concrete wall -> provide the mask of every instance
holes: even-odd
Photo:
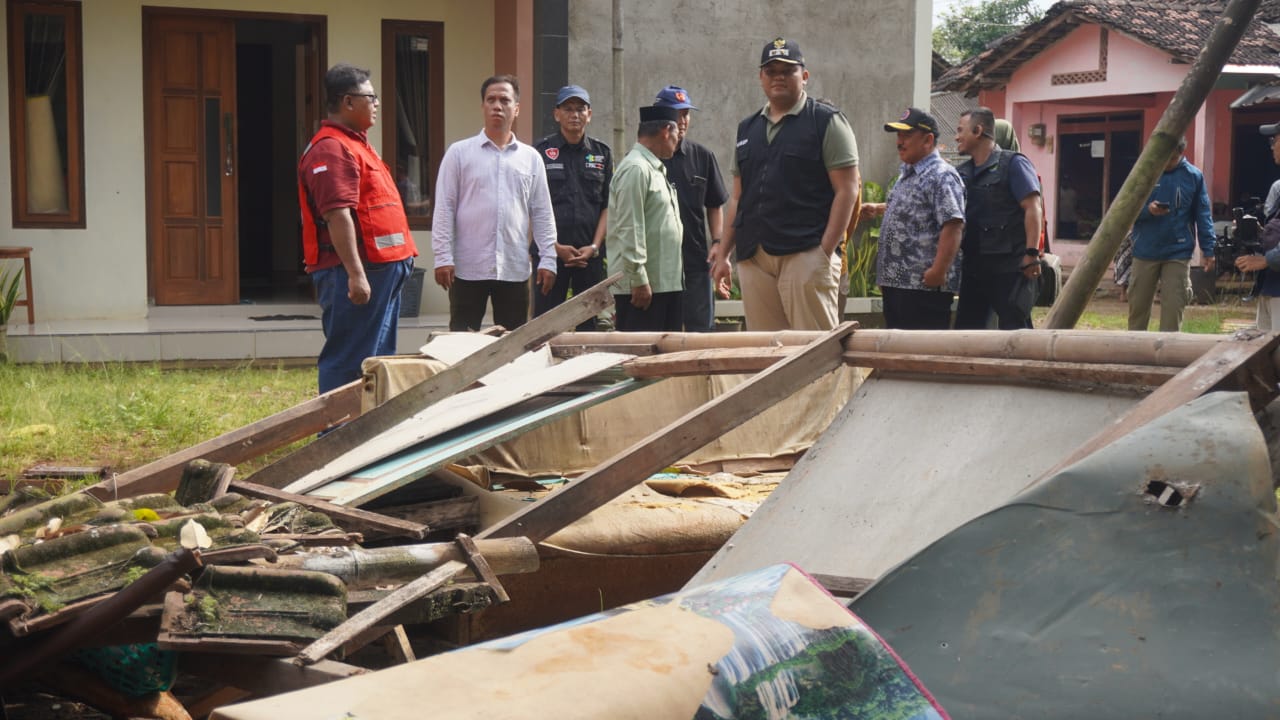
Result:
[[[694,114],[689,136],[713,149],[729,182],[728,168],[737,122],[766,103],[758,78],[759,56],[765,43],[780,35],[800,43],[810,74],[808,92],[815,97],[828,97],[845,111],[858,138],[863,178],[886,184],[896,172],[898,160],[892,137],[882,131],[884,121],[898,118],[907,105],[928,106],[930,6],[922,0],[888,0],[876,3],[842,0],[777,3],[671,0],[649,3],[624,2],[625,142],[614,151],[620,156],[634,143],[637,107],[649,104],[657,91],[667,83],[684,86],[702,111]],[[589,133],[613,144],[612,35],[611,3],[603,0],[569,0],[569,82],[583,85],[592,95],[594,116]]]
[[[32,246],[37,320],[113,318],[142,318],[147,314],[147,285],[143,119],[142,0],[114,0],[82,3],[85,140],[86,228],[82,230],[13,229],[11,203],[0,203],[0,228],[4,228],[3,244]],[[357,5],[341,0],[146,0],[145,5],[328,16],[327,62],[349,61],[373,70],[375,86],[381,89],[381,20],[390,19],[443,21],[446,35],[445,137],[449,141],[478,131],[481,125],[478,87],[494,66],[494,14],[491,2],[463,3],[446,0],[375,0]],[[441,312],[448,306],[442,292],[424,295],[424,312]],[[431,267],[429,233],[421,232],[414,235],[423,253],[418,265]],[[0,168],[10,167],[10,142],[0,140]],[[0,172],[0,194],[10,194],[11,176],[7,170]],[[8,92],[0,93],[0,118],[8,114]],[[0,33],[0,56],[7,54],[7,35]],[[380,147],[382,135],[377,127],[371,133],[372,143]]]

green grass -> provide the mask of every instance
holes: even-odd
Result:
[[[118,472],[143,464],[263,418],[316,395],[315,367],[266,367],[249,365],[228,369],[165,369],[151,364],[90,364],[84,365],[0,364],[0,482],[16,479],[26,467],[42,462],[66,465],[107,465]],[[280,452],[240,466],[238,474],[242,477],[278,456]]]
[[[1231,332],[1243,325],[1252,326],[1256,312],[1254,306],[1244,304],[1237,298],[1231,298],[1210,306],[1188,306],[1184,312],[1182,331],[1187,333],[1216,334]],[[1091,302],[1076,325],[1076,329],[1107,330],[1128,330],[1127,306],[1112,298],[1099,298]],[[1050,308],[1035,308],[1033,312],[1033,322],[1036,328],[1044,328],[1044,320]],[[1159,308],[1158,303],[1153,309],[1149,330],[1156,331],[1159,327]]]

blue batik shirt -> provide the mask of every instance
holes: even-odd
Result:
[[[923,274],[933,263],[938,247],[940,231],[946,222],[965,218],[965,192],[962,180],[955,168],[934,152],[914,164],[901,164],[899,177],[890,191],[881,226],[877,264],[878,285],[903,289],[924,290]],[[943,291],[958,292],[960,258],[958,254],[948,274]]]

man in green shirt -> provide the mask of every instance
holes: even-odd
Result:
[[[607,237],[609,271],[623,273],[621,281],[615,286],[616,328],[622,331],[680,330],[683,322],[681,301],[683,286],[682,241],[683,233],[676,192],[668,180],[662,160],[671,158],[679,143],[678,110],[663,106],[641,107],[637,142],[616,167],[609,195]]]

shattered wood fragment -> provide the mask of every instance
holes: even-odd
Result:
[[[69,466],[41,463],[30,467],[22,471],[22,477],[30,479],[78,479],[86,477],[103,477],[110,473],[110,468],[106,466]]]
[[[378,513],[340,506],[318,499],[286,492],[273,488],[242,480],[233,480],[230,487],[243,495],[265,499],[274,502],[293,502],[313,509],[330,517],[348,530],[376,530],[395,537],[405,537],[417,540],[423,539],[430,529],[420,523],[394,518]]]
[[[391,631],[385,634],[382,638],[385,650],[395,663],[400,664],[416,660],[415,654],[413,650],[403,626],[397,624]]]
[[[493,588],[499,604],[509,602],[509,596],[490,566],[478,549],[473,539],[466,534],[460,533],[456,536],[455,541],[462,549],[465,555],[467,565],[480,580]]]
[[[475,496],[464,496],[455,498],[376,509],[378,513],[410,522],[420,523],[433,531],[462,528],[475,527],[479,525],[479,499]],[[383,532],[370,533],[370,540],[387,536]]]
[[[175,494],[175,499],[180,505],[187,506],[203,502],[209,502],[225,493],[234,475],[235,469],[230,465],[223,463],[212,463],[203,459],[196,459],[186,465]]]
[[[465,569],[465,564],[455,561],[449,561],[419,578],[403,586],[373,605],[363,610],[310,645],[297,655],[295,662],[302,665],[313,664],[339,648],[356,636],[377,625],[387,616],[430,593],[451,580]]]
[[[840,598],[855,598],[872,584],[875,580],[864,578],[857,578],[834,575],[813,573],[809,575],[834,596]]]

